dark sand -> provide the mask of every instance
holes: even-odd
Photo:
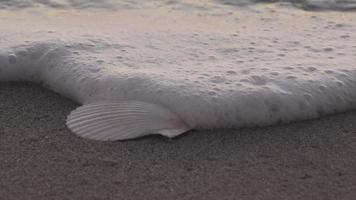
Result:
[[[224,131],[202,132],[191,132],[172,141],[159,136],[124,142],[100,142],[85,140],[74,135],[65,126],[65,117],[77,104],[50,91],[29,83],[0,83],[0,199],[8,200],[35,199],[189,199],[314,199],[331,200],[356,199],[356,112],[349,112],[319,119],[272,127]]]

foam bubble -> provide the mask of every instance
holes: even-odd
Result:
[[[126,13],[111,13],[104,23],[95,15],[88,14],[74,17],[62,15],[62,19],[43,19],[37,15],[23,17],[18,20],[0,17],[0,41],[0,81],[26,80],[42,83],[53,90],[83,104],[109,100],[138,100],[161,105],[178,114],[189,125],[196,128],[222,128],[272,124],[316,117],[324,114],[354,109],[356,105],[356,68],[354,55],[356,38],[352,33],[356,31],[355,13],[339,17],[334,13],[325,13],[311,20],[308,14],[296,12],[292,15],[287,12],[271,13],[267,10],[259,10],[259,15],[246,11],[231,14],[241,19],[238,24],[221,15],[200,16],[185,10],[172,13],[167,11],[165,19],[160,19],[146,15],[148,11],[134,11]],[[338,24],[346,20],[347,25],[330,27],[330,17]],[[261,14],[264,18],[269,20],[261,20]],[[285,27],[278,30],[274,27]],[[222,27],[216,28],[216,24]]]

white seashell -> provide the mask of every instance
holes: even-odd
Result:
[[[160,134],[170,138],[181,134],[191,129],[187,124],[180,119],[180,117],[169,110],[160,106],[154,104],[138,101],[121,101],[117,102],[103,102],[88,104],[82,106],[71,112],[67,119],[67,125],[73,132],[82,137],[92,139],[105,141],[114,140],[122,140],[131,139],[151,134]]]

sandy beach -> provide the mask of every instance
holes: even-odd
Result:
[[[78,105],[70,100],[32,83],[0,83],[0,197],[7,200],[36,199],[272,199],[353,199],[356,195],[356,111],[325,117],[320,119],[262,128],[249,128],[237,130],[201,132],[192,131],[181,137],[171,140],[157,136],[123,142],[98,142],[80,138],[71,133],[65,126],[66,115]]]

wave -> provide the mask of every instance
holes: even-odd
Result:
[[[188,9],[211,9],[219,5],[228,5],[242,8],[248,6],[264,3],[264,4],[271,3],[286,6],[293,6],[302,9],[312,11],[328,10],[341,11],[352,11],[356,10],[356,0],[215,0],[197,1],[185,0],[181,1],[169,0],[156,0],[140,1],[134,0],[126,1],[104,0],[101,1],[91,0],[22,0],[0,0],[0,9],[9,9],[14,10],[19,9],[43,7],[53,9],[63,9],[67,10],[70,9],[85,10],[89,9],[94,10],[114,10],[133,9],[146,8],[169,7],[177,9],[183,8]]]
[[[13,15],[0,13],[0,81],[13,81],[24,80],[37,82],[90,108],[93,103],[107,109],[101,102],[135,101],[140,103],[115,103],[110,105],[141,107],[144,111],[126,121],[138,120],[143,125],[147,126],[153,123],[143,123],[143,116],[153,121],[161,127],[172,127],[177,128],[172,132],[158,130],[159,133],[171,136],[191,128],[199,129],[232,128],[269,125],[319,117],[328,114],[356,108],[356,24],[354,14],[350,13],[341,16],[334,12],[318,15],[297,11],[279,12],[261,11],[257,14],[246,11],[224,16],[199,16],[177,11],[172,13],[169,9],[162,19],[162,12],[116,12],[110,13],[102,12],[79,15],[75,12],[56,12],[56,17],[13,11]],[[163,113],[168,119],[162,120],[172,124],[168,125],[156,120]],[[146,114],[155,111],[154,120]],[[119,113],[119,118],[126,117],[128,113]],[[78,111],[81,118],[82,111],[87,112],[87,107]],[[100,121],[99,125],[103,128],[107,121]],[[141,132],[133,132],[135,136],[140,136]],[[73,126],[77,127],[78,120],[70,118],[76,122]]]
[[[226,5],[237,6],[239,7],[244,6],[255,5],[253,4],[270,3],[279,4],[285,6],[293,6],[304,10],[313,11],[331,10],[338,11],[352,11],[356,10],[356,1],[354,0],[215,0],[218,2]]]

